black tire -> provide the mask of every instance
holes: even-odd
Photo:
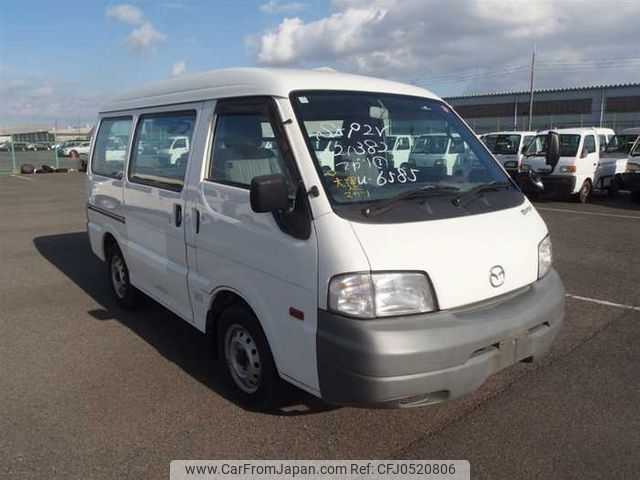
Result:
[[[608,187],[607,192],[608,196],[614,198],[618,196],[620,191],[622,187],[622,180],[619,175],[615,175],[611,180],[610,186]]]
[[[130,282],[128,269],[123,255],[118,246],[112,246],[107,253],[107,272],[110,286],[118,304],[123,308],[128,309],[133,309],[139,305],[140,301],[140,292]]]
[[[640,203],[640,190],[636,190],[638,191],[632,191],[630,197],[633,202]]]
[[[29,164],[22,164],[20,168],[20,173],[23,174],[33,174],[35,170],[35,168],[33,165]]]
[[[241,304],[235,304],[226,308],[221,314],[217,329],[218,351],[223,362],[223,367],[227,380],[232,387],[239,404],[250,410],[263,412],[272,410],[277,407],[279,390],[281,381],[267,340],[257,318],[248,308]]]
[[[583,204],[591,202],[592,190],[592,186],[591,182],[587,178],[583,183],[580,189],[579,193],[573,195],[574,200],[578,203],[582,203]]]

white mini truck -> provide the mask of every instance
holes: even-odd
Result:
[[[275,406],[281,379],[333,404],[384,407],[405,407],[440,403],[475,390],[493,373],[519,361],[534,359],[548,351],[564,320],[564,286],[551,265],[551,244],[544,221],[476,136],[450,106],[425,89],[384,80],[327,72],[246,68],[223,70],[169,80],[120,98],[100,112],[88,173],[87,226],[93,252],[107,263],[110,284],[120,305],[132,308],[142,291],[207,335],[242,405],[263,410]],[[450,166],[394,163],[388,139],[411,135],[413,139],[436,133],[456,140],[455,163]],[[186,137],[189,149],[176,160],[161,151],[170,139]],[[126,157],[109,154],[113,138],[126,139]],[[324,153],[322,166],[316,148]],[[330,159],[324,150],[331,143]]]
[[[492,132],[482,135],[482,140],[497,159],[512,176],[518,174],[525,151],[529,144],[536,136],[536,131],[501,131],[499,132]]]
[[[622,175],[626,170],[627,158],[625,154],[601,148],[598,128],[568,128],[540,132],[529,144],[526,150],[518,180],[522,188],[529,193],[543,193],[567,198],[583,203],[589,202],[594,189],[605,190],[611,195],[616,195],[622,183]],[[552,166],[548,161],[547,149],[549,135],[559,143],[559,157]]]

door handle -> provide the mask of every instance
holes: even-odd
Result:
[[[200,231],[200,214],[198,209],[194,209],[195,221],[195,229],[197,235]]]
[[[182,223],[182,206],[178,204],[174,204],[174,217],[175,225],[176,227],[180,227]]]

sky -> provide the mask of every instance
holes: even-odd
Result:
[[[0,5],[0,125],[81,125],[94,123],[99,107],[121,92],[155,81],[218,68],[240,66],[299,67],[306,68],[329,67],[342,71],[389,78],[423,86],[441,96],[529,89],[531,50],[536,49],[536,87],[551,88],[616,83],[640,82],[640,1],[636,0],[296,0],[132,0],[125,2],[50,0],[4,0]]]

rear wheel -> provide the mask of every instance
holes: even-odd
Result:
[[[607,192],[609,197],[617,197],[621,188],[622,188],[622,180],[619,175],[615,175],[611,180],[610,186],[608,188]]]
[[[268,342],[256,317],[248,308],[240,304],[229,306],[221,315],[218,332],[219,348],[224,360],[225,373],[234,390],[239,403],[246,408],[257,411],[267,411],[275,408],[280,380]]]
[[[121,251],[118,246],[113,246],[108,253],[107,260],[108,270],[111,288],[115,295],[116,300],[121,307],[128,309],[134,308],[139,304],[140,296],[140,292],[130,283],[129,276],[129,271]]]
[[[582,203],[586,203],[590,202],[592,193],[592,186],[591,182],[587,178],[583,183],[578,193],[573,195],[576,202]]]

